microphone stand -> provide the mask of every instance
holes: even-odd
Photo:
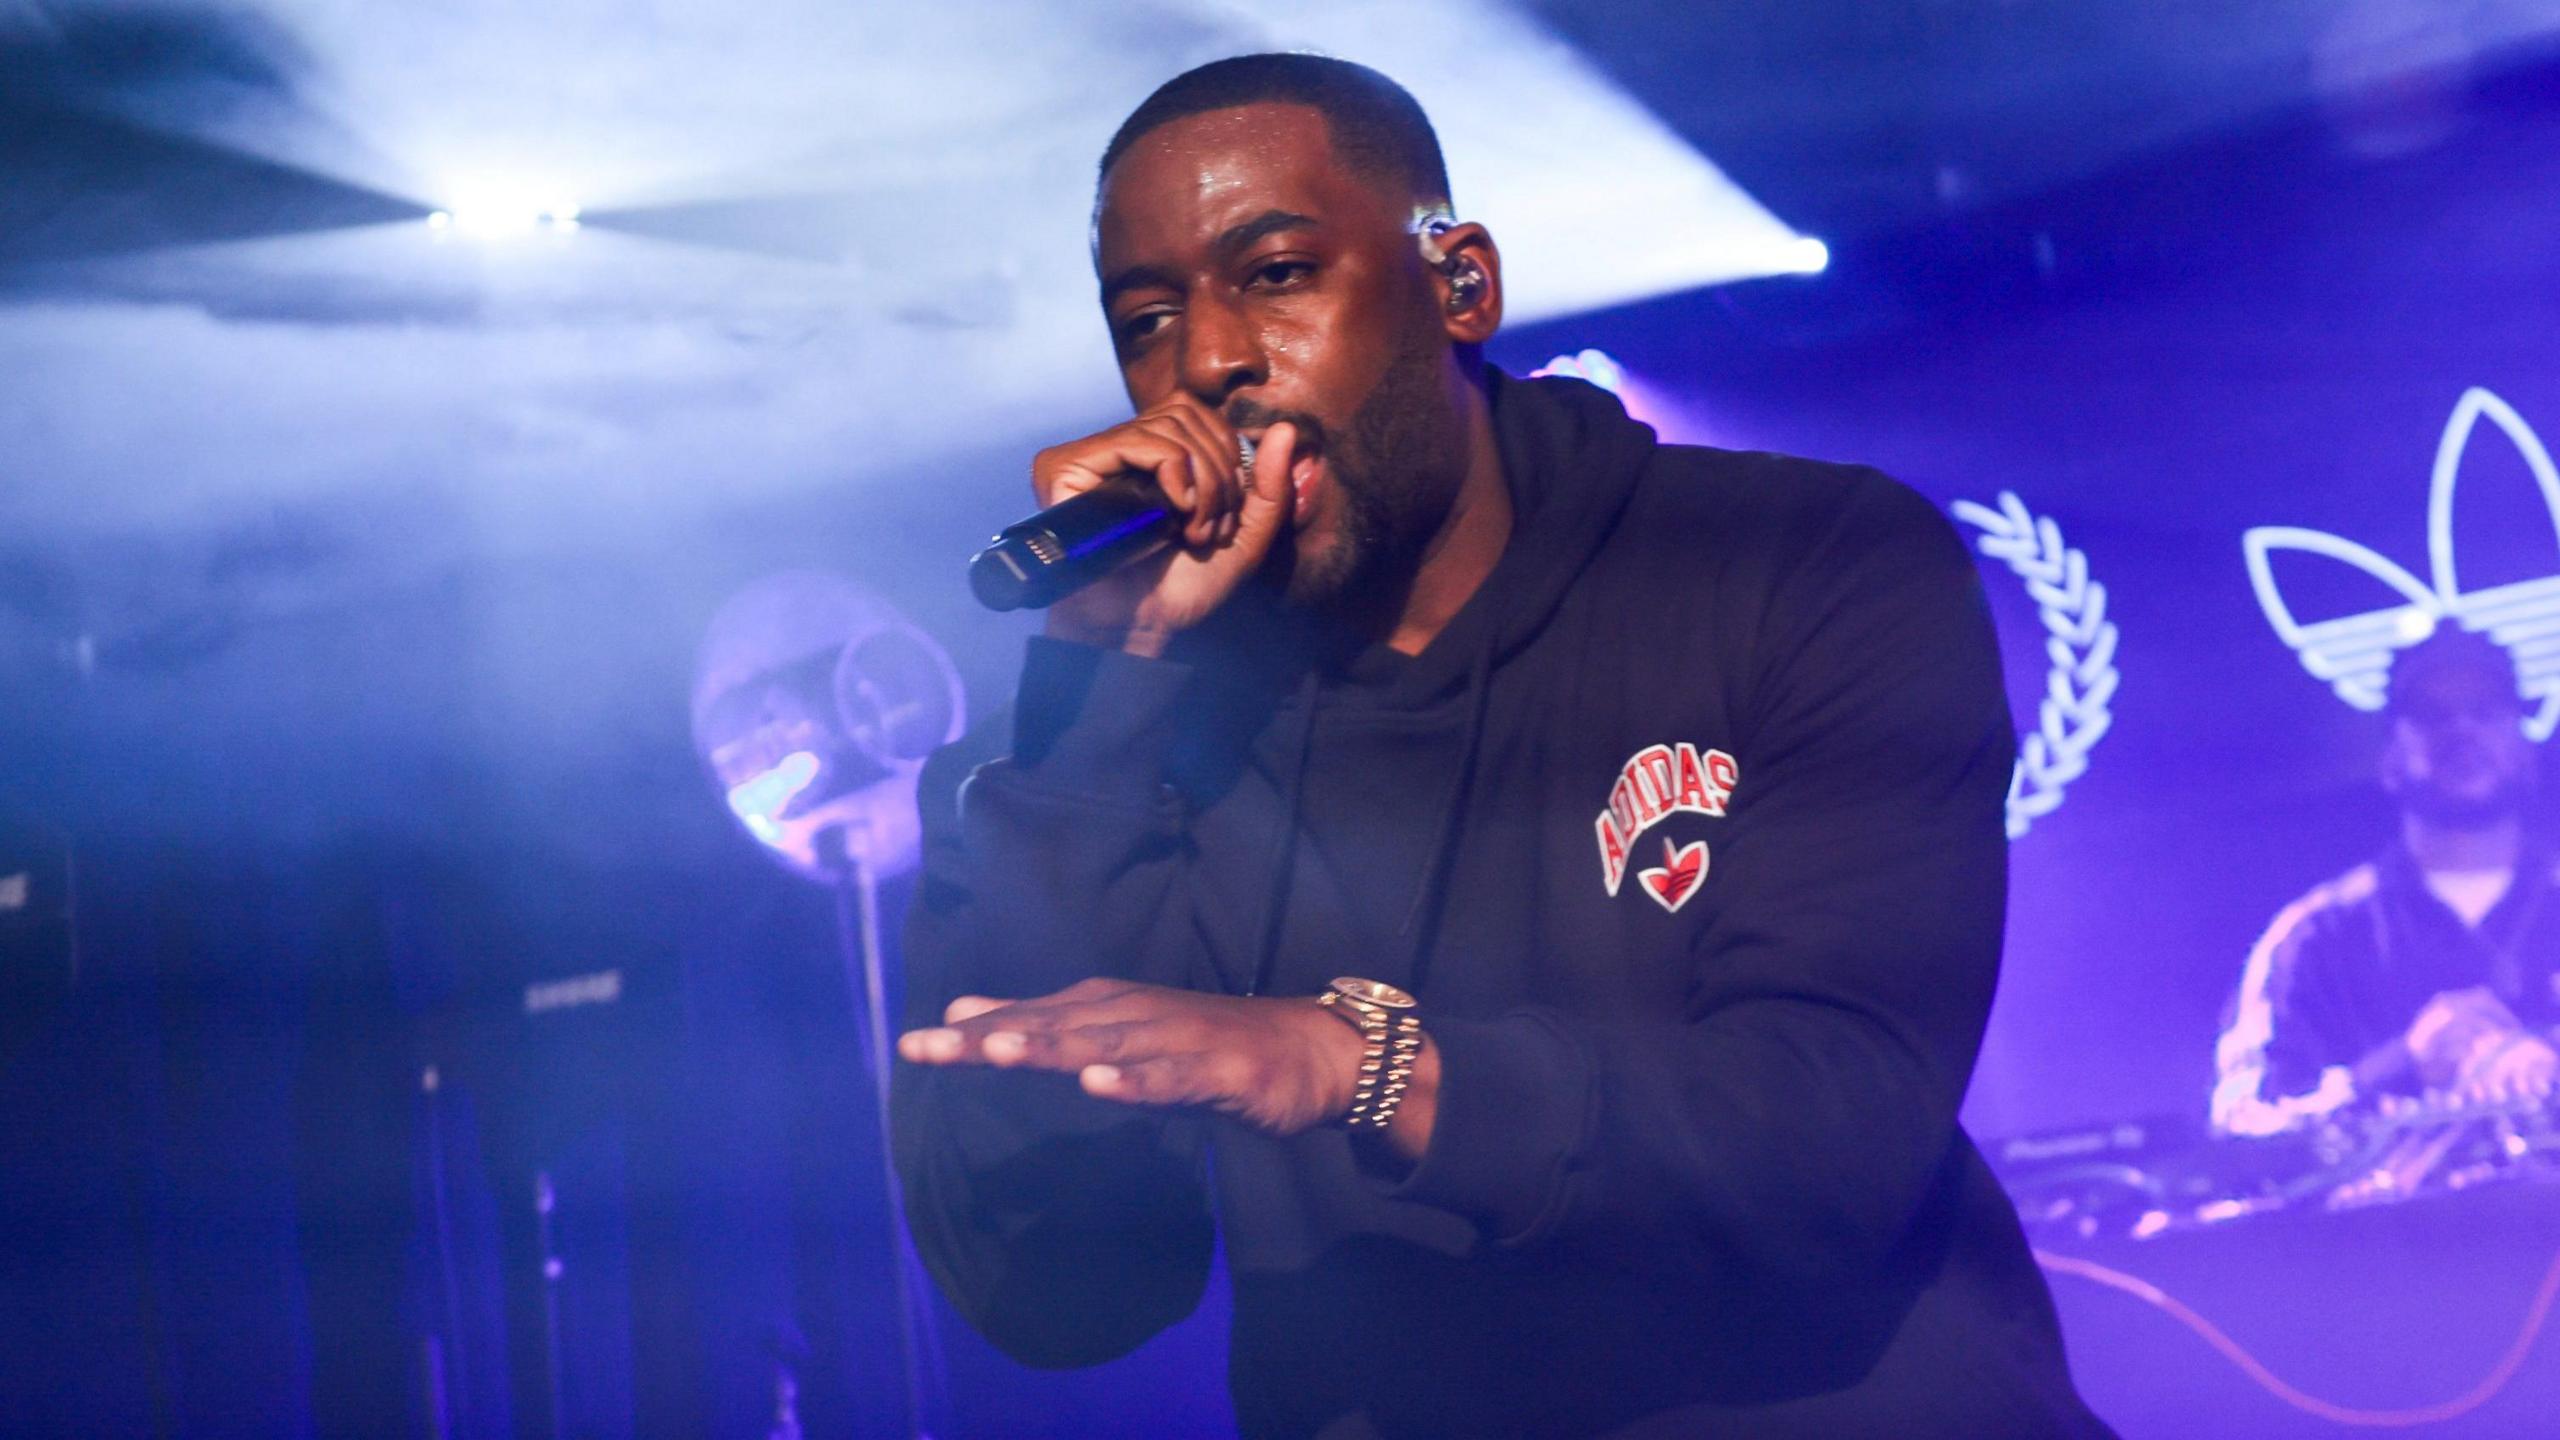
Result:
[[[913,1250],[891,1136],[891,1080],[893,1064],[879,908],[879,878],[859,834],[849,826],[840,832],[843,867],[836,872],[835,896],[839,945],[849,993],[859,1022],[865,1062],[872,1088],[880,1140],[883,1192],[890,1220],[890,1259],[894,1279],[900,1367],[904,1390],[906,1434],[912,1440],[930,1440],[925,1404],[927,1358],[939,1358],[918,1261]]]

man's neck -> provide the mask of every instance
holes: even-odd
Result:
[[[1387,633],[1388,648],[1408,656],[1422,653],[1481,586],[1505,550],[1513,525],[1513,507],[1492,425],[1490,406],[1480,388],[1472,387],[1467,428],[1471,462],[1448,517],[1426,551],[1400,611]]]
[[[2419,815],[2403,812],[2402,839],[2409,854],[2422,870],[2430,872],[2484,872],[2514,869],[2522,847],[2522,824],[2516,817],[2503,817],[2480,827],[2457,828],[2432,822]]]

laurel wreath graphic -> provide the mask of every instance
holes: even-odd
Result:
[[[2039,609],[2050,667],[2035,730],[2022,737],[2006,805],[2007,832],[2013,840],[2024,835],[2034,821],[2059,807],[2069,784],[2087,772],[2090,753],[2113,725],[2111,702],[2121,679],[2114,663],[2118,629],[2107,617],[2106,587],[2090,579],[2085,552],[2066,545],[2056,521],[2032,514],[2014,492],[2002,491],[1996,509],[1960,499],[1949,507],[1956,519],[1983,531],[1976,544],[1982,555],[2001,561],[2019,578]]]

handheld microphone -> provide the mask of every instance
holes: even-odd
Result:
[[[1173,541],[1184,519],[1150,476],[1133,470],[1002,529],[969,563],[969,584],[982,605],[997,611],[1045,607],[1122,567],[1155,554]],[[1238,436],[1239,454],[1248,473],[1252,466],[1256,447],[1248,437]]]

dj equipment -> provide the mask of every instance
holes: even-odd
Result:
[[[2549,1183],[2560,1178],[2560,1106],[2552,1096],[2462,1097],[2439,1095],[2388,1099],[2265,1139],[2213,1137],[2198,1115],[2139,1119],[2010,1137],[1986,1145],[2047,1272],[2081,1393],[2122,1432],[2308,1440],[2393,1430],[2447,1440],[2496,1440],[2544,1433],[2560,1401],[2560,1354],[2547,1330],[2560,1287],[2560,1218]]]
[[[2198,1117],[2149,1117],[2014,1136],[1985,1145],[1986,1156],[2019,1207],[2023,1223],[2040,1238],[2115,1235],[2136,1238],[2303,1207],[2334,1211],[2403,1201],[2426,1194],[2525,1179],[2560,1179],[2560,1095],[2545,1093],[2494,1097],[2396,1096],[2267,1138],[2214,1137]]]

